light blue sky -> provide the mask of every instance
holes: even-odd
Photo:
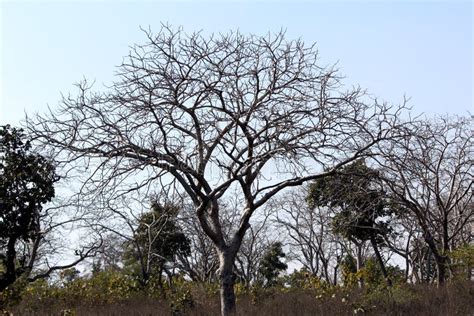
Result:
[[[24,116],[24,112],[45,111],[47,104],[54,107],[60,98],[60,92],[74,91],[72,84],[84,78],[96,79],[97,83],[109,83],[113,78],[114,68],[128,52],[128,45],[144,42],[145,38],[138,25],[158,30],[161,22],[184,27],[185,31],[224,32],[231,29],[260,34],[285,28],[289,38],[302,37],[306,43],[318,42],[322,64],[337,63],[348,84],[359,84],[374,95],[393,103],[399,103],[405,94],[412,98],[410,103],[416,112],[465,114],[474,110],[472,93],[473,89],[473,6],[471,2],[345,2],[301,2],[288,0],[277,2],[264,1],[218,2],[143,2],[139,3],[121,2],[23,2],[5,1],[1,3],[1,59],[0,124],[10,123],[16,125]]]

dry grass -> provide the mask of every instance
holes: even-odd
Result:
[[[474,315],[474,282],[465,282],[449,285],[440,289],[426,285],[405,285],[388,290],[373,291],[369,293],[356,289],[350,291],[342,289],[335,289],[323,296],[316,296],[313,292],[301,290],[284,291],[276,289],[239,295],[237,303],[238,315],[257,315],[261,316],[298,315],[379,315]],[[208,295],[203,288],[197,287],[192,292],[192,303],[181,304],[179,309],[173,310],[172,305],[169,301],[146,298],[134,298],[115,303],[96,305],[91,305],[86,302],[63,302],[45,301],[41,303],[24,301],[9,310],[15,315],[95,315],[102,316],[141,315],[218,315],[220,310],[217,297]]]

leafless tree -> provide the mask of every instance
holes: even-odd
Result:
[[[93,274],[100,271],[118,271],[123,268],[123,246],[124,240],[119,236],[113,233],[107,233],[102,235],[103,242],[101,246],[98,250],[96,255],[90,261],[91,269]]]
[[[472,225],[474,213],[468,206],[473,201],[474,177],[473,117],[440,117],[433,120],[427,120],[418,124],[411,135],[393,142],[386,151],[383,159],[379,161],[385,169],[386,182],[394,195],[411,213],[417,220],[419,227],[423,234],[423,238],[430,250],[436,262],[438,284],[443,284],[446,278],[447,268],[449,261],[449,252],[472,235]]]
[[[82,174],[81,196],[91,199],[100,194],[111,199],[137,191],[145,192],[159,185],[186,193],[192,201],[202,229],[211,240],[218,253],[222,314],[227,315],[235,312],[234,278],[233,271],[234,261],[253,214],[280,191],[332,173],[340,167],[364,155],[374,155],[374,144],[393,137],[393,127],[400,124],[399,115],[403,107],[393,107],[370,100],[360,88],[347,89],[343,87],[335,68],[319,66],[317,51],[314,46],[307,46],[300,40],[287,40],[283,33],[261,37],[236,33],[206,37],[199,33],[189,34],[165,26],[156,34],[146,31],[148,43],[134,46],[117,71],[117,80],[103,92],[94,92],[88,82],[79,83],[77,97],[65,96],[58,107],[47,115],[28,119],[28,128],[36,141],[52,149],[58,161]],[[228,236],[224,236],[220,215],[219,200],[235,188],[239,189],[243,198],[239,223]]]
[[[332,215],[328,208],[323,208],[311,207],[306,203],[307,193],[307,189],[303,188],[291,191],[281,196],[278,200],[275,206],[278,210],[275,214],[276,223],[281,226],[281,230],[286,231],[288,238],[286,242],[298,262],[309,272],[313,275],[325,280],[329,283],[337,284],[337,273],[341,260],[346,252],[338,237],[333,233],[331,227]]]
[[[274,243],[281,241],[281,235],[273,233],[270,231],[276,227],[269,222],[269,215],[272,210],[267,208],[257,218],[253,218],[236,257],[235,269],[240,281],[247,287],[253,283],[258,281],[261,276],[259,272],[259,266],[266,252]]]
[[[413,256],[414,245],[415,245],[420,236],[420,232],[415,218],[409,213],[402,212],[402,214],[398,214],[391,222],[391,226],[393,229],[393,233],[383,236],[385,248],[391,255],[395,254],[405,261],[405,281],[409,280],[410,276],[414,277],[416,273],[416,261]]]
[[[178,258],[180,269],[188,275],[193,281],[202,282],[212,282],[216,280],[216,272],[219,266],[219,259],[211,240],[207,236],[204,232],[197,218],[194,213],[194,208],[192,204],[185,206],[179,220],[180,226],[183,230],[190,240],[191,252],[190,256],[179,256]]]
[[[123,249],[115,249],[114,252],[121,251],[120,258],[115,258],[122,261],[123,257],[122,254],[125,243],[133,247],[138,258],[137,262],[140,268],[141,276],[139,280],[143,286],[149,278],[150,274],[149,263],[147,266],[147,258],[147,249],[143,249],[142,244],[135,239],[139,222],[140,216],[146,212],[145,206],[138,203],[132,198],[127,199],[122,197],[113,201],[104,201],[101,199],[100,204],[97,200],[93,200],[98,211],[92,214],[88,218],[90,231],[98,232],[101,236],[108,236],[104,239],[108,241],[103,246],[112,245],[112,240],[114,240],[115,246]],[[102,265],[104,260],[102,253],[105,249],[101,247],[99,254],[94,260],[94,264],[98,265]],[[111,264],[117,265],[118,261]]]

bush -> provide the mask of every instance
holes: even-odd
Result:
[[[472,271],[474,268],[474,245],[470,244],[465,245],[461,246],[451,252],[450,256],[451,260],[451,264],[450,267],[454,278],[460,280],[464,279],[470,280],[472,276]]]

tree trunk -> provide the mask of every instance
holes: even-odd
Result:
[[[448,260],[447,256],[444,255],[440,253],[433,238],[429,232],[426,232],[424,238],[425,236],[425,240],[429,247],[434,257],[436,262],[437,272],[437,282],[438,286],[442,286],[445,284],[446,276],[446,264]]]
[[[337,279],[339,264],[340,266],[339,259],[337,263],[334,267],[333,281],[333,285],[336,286],[337,284],[337,280],[339,279]]]
[[[431,277],[432,273],[431,266],[433,253],[430,247],[427,252],[427,257],[425,265],[425,274],[426,278],[425,279],[426,283],[431,283]],[[423,272],[422,273],[423,275]]]
[[[6,257],[3,263],[4,265],[5,271],[2,278],[0,280],[0,292],[4,290],[9,286],[15,282],[17,277],[17,273],[15,265],[16,256],[16,252],[15,248],[16,238],[9,238],[7,245]]]
[[[235,275],[233,271],[233,267],[235,256],[235,252],[227,250],[218,250],[220,263],[219,266],[220,297],[221,305],[221,316],[236,315],[236,300],[234,290],[235,279]]]
[[[329,284],[331,283],[329,273],[329,268],[327,260],[324,260],[321,256],[321,260],[323,267],[324,278],[325,277],[327,283]]]
[[[418,267],[417,267],[415,262],[413,262],[412,267],[412,269],[410,277],[410,281],[417,284],[422,283],[422,277],[420,277],[420,272]]]
[[[163,266],[160,266],[158,270],[158,285],[160,289],[163,289]]]
[[[362,252],[363,243],[361,241],[360,243],[356,243],[356,252],[357,250],[356,257],[356,267],[358,273],[363,267],[364,265],[363,259]],[[359,288],[362,288],[364,286],[364,282],[362,278],[359,278],[358,280],[358,284]]]
[[[446,276],[446,257],[442,256],[437,256],[435,255],[437,270],[437,280],[438,286],[442,286],[445,284]]]
[[[371,236],[370,240],[374,251],[378,262],[381,269],[383,275],[387,283],[388,287],[390,287],[392,286],[392,282],[388,275],[383,259],[379,251],[377,243],[374,236]]]
[[[450,264],[450,259],[448,255],[450,253],[449,236],[449,230],[448,226],[449,222],[448,217],[448,212],[445,210],[443,210],[444,215],[443,222],[443,250],[441,254],[439,260],[437,257],[438,275],[438,285],[443,285],[448,277],[449,278],[451,272],[449,262]]]

